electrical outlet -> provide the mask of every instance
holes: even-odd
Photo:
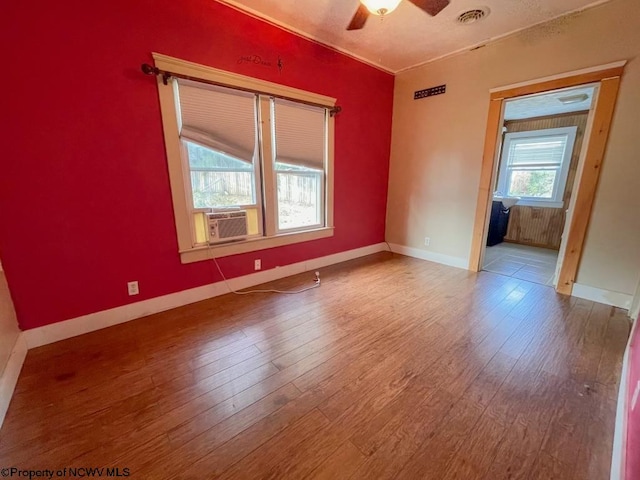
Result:
[[[127,282],[128,294],[131,296],[140,294],[139,293],[139,288],[138,281]]]
[[[430,246],[430,237],[425,237],[424,242],[425,246]]]
[[[261,270],[261,259],[256,259],[254,262],[254,270]]]

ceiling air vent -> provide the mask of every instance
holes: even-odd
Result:
[[[482,8],[477,8],[466,11],[460,14],[456,18],[456,23],[463,25],[468,25],[476,22],[486,17],[489,13],[489,9],[486,7],[480,7]]]

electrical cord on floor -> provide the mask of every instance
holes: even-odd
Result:
[[[290,294],[295,294],[302,293],[315,288],[319,287],[321,284],[320,279],[320,275],[319,271],[315,271],[314,285],[298,290],[290,291],[286,291],[274,289],[262,289],[239,291],[234,290],[230,285],[223,273],[215,256],[211,255],[212,260],[216,266],[219,273],[228,289],[233,293],[237,295],[244,295],[256,293],[267,293]],[[211,249],[209,246],[209,251],[211,254]]]

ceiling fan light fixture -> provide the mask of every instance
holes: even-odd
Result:
[[[401,0],[361,0],[361,3],[373,14],[381,16],[387,15],[397,8]]]

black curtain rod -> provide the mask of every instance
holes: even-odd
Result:
[[[267,95],[271,97],[298,102],[306,105],[328,109],[331,116],[334,116],[341,112],[342,108],[340,106],[328,107],[322,104],[306,101],[291,97],[273,94],[269,92],[261,91],[245,88],[235,86],[200,78],[163,70],[145,63],[141,67],[142,72],[147,75],[161,76],[164,84],[167,85],[170,78],[176,78],[198,82],[216,86],[220,86],[257,94]]]

